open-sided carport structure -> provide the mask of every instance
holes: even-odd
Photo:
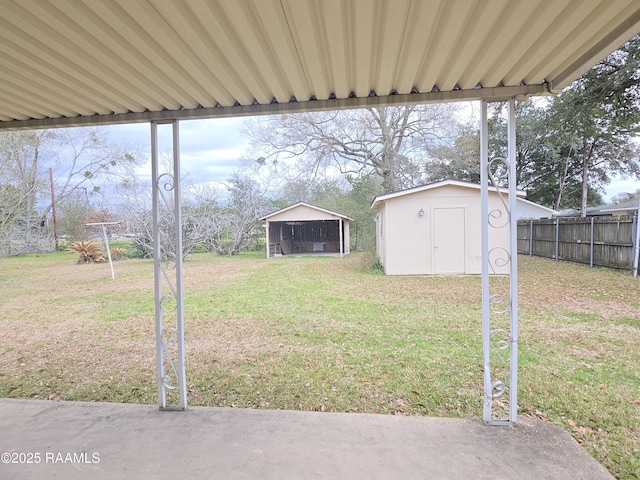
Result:
[[[487,210],[487,186],[492,164],[504,162],[515,176],[514,98],[558,92],[640,30],[640,0],[146,0],[3,0],[0,4],[0,129],[20,129],[141,122],[151,123],[155,226],[155,286],[159,407],[184,409],[187,403],[185,386],[180,239],[179,120],[447,101],[480,100],[482,105],[481,152],[483,175],[483,330],[485,377],[484,420],[489,423],[514,422],[517,409],[517,292],[515,218],[497,218]],[[487,159],[487,102],[509,100],[508,159]],[[161,173],[158,168],[158,126],[170,123],[173,142],[173,171]],[[492,250],[486,241],[488,228],[508,228],[512,233],[511,250]],[[511,281],[491,283],[491,265],[509,263]],[[495,396],[509,397],[506,418],[494,410]],[[160,239],[176,231],[175,252],[165,250]],[[161,210],[172,213],[171,229],[161,219]],[[510,199],[515,200],[515,182],[509,181]],[[509,319],[504,327],[499,324],[500,315]]]
[[[267,258],[285,254],[328,253],[343,255],[350,253],[350,241],[349,224],[350,218],[342,214],[302,202],[300,202],[264,216],[260,220],[265,222],[266,244]]]

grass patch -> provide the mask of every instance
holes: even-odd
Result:
[[[184,264],[187,370],[189,402],[194,405],[460,417],[479,417],[482,406],[481,281],[476,277],[386,277],[373,267],[371,257],[353,254],[343,259],[322,257],[264,259],[264,252],[252,252],[229,258],[203,253],[191,255]],[[116,281],[111,280],[108,264],[78,265],[74,254],[59,252],[48,255],[28,255],[0,260],[0,335],[5,345],[0,361],[0,396],[11,397],[156,403],[153,301],[153,266],[150,260],[132,259],[116,263]],[[619,479],[637,478],[640,461],[640,379],[639,375],[640,283],[624,273],[528,257],[520,257],[520,413],[560,424]]]

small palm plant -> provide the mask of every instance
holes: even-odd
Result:
[[[88,263],[101,262],[105,261],[105,256],[98,244],[90,241],[78,241],[69,245],[67,251],[80,254],[79,255],[78,263]]]

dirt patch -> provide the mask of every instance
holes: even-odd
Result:
[[[200,368],[215,364],[227,366],[235,366],[241,363],[253,360],[270,351],[277,350],[284,348],[278,337],[271,334],[266,331],[260,321],[248,318],[229,317],[213,321],[189,320],[185,333],[185,340],[192,363]]]

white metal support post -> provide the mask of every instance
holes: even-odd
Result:
[[[111,226],[115,225],[119,225],[120,222],[95,222],[91,223],[86,223],[85,226],[101,226],[103,235],[103,239],[105,244],[105,249],[107,253],[108,259],[110,265],[111,273],[112,280],[115,280],[115,274],[108,238],[107,229],[107,225]]]
[[[343,232],[343,219],[339,217],[338,227],[339,225],[339,246],[340,258],[342,258],[344,254],[343,243],[344,245]]]
[[[172,126],[172,172],[160,173],[158,157],[158,126],[163,124],[151,122],[152,183],[153,205],[154,276],[158,396],[160,410],[183,410],[187,407],[184,341],[184,323],[182,261],[182,234],[179,145],[179,125],[177,120],[166,122]]]
[[[516,168],[515,98],[508,100],[507,159],[499,158],[489,159],[488,147],[489,143],[487,101],[481,101],[481,126],[480,130],[481,144],[481,175],[482,297],[483,352],[484,368],[484,396],[483,421],[490,425],[512,425],[517,420],[518,318],[517,267]],[[508,246],[491,245],[490,232],[495,229],[508,229]],[[489,196],[489,186],[495,188],[500,202],[500,207],[490,207]],[[508,283],[504,276],[504,269],[508,269]],[[505,190],[509,194],[505,200]]]

